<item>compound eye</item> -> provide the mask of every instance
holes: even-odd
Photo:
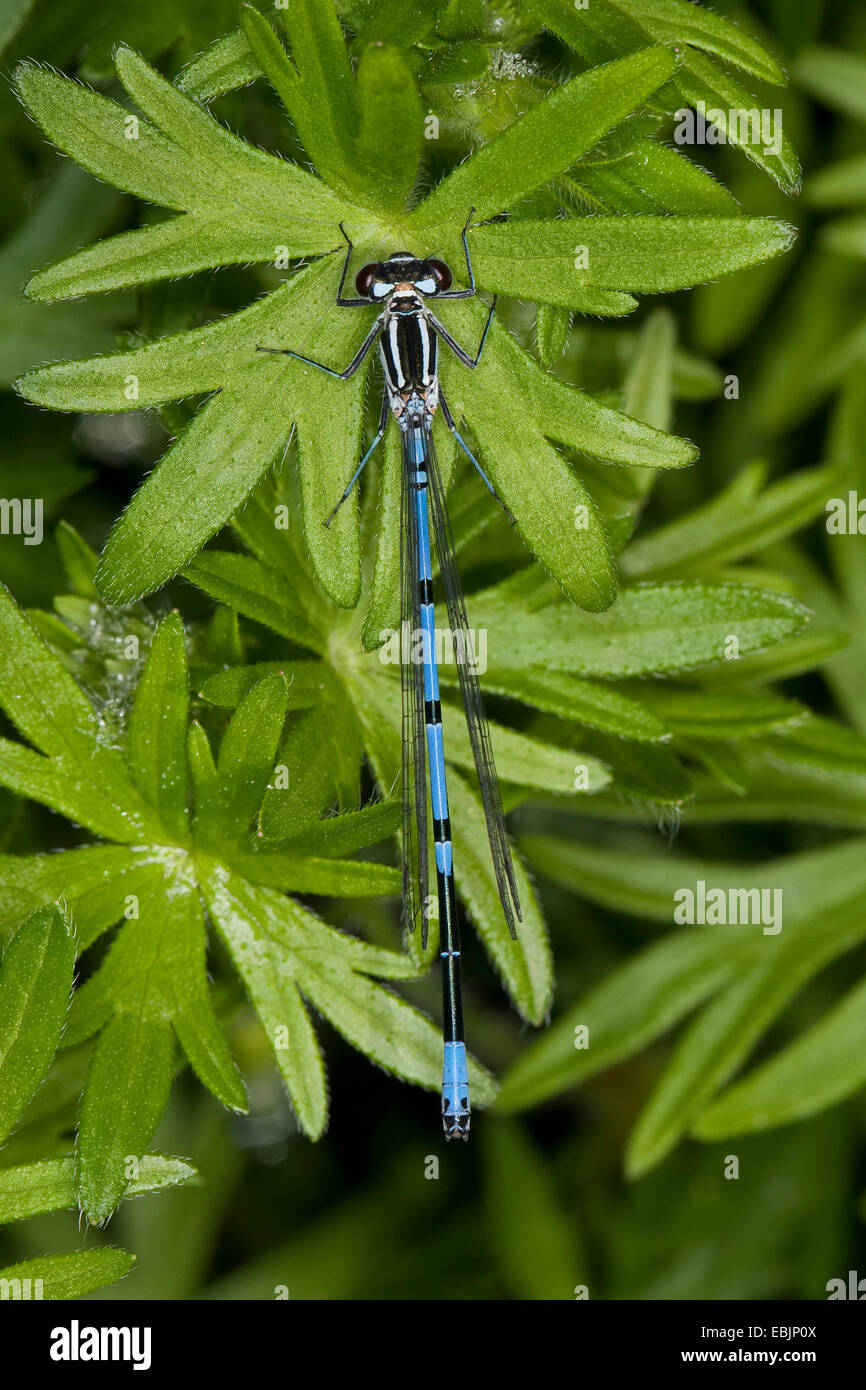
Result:
[[[382,267],[377,263],[371,263],[366,265],[357,273],[355,282],[357,293],[363,297],[370,297],[373,283],[381,273]]]
[[[443,261],[432,259],[426,262],[436,279],[439,292],[445,292],[451,287],[452,281],[452,275],[449,267]]]

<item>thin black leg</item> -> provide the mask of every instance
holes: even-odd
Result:
[[[447,291],[437,295],[437,299],[462,299],[473,297],[476,292],[475,279],[468,246],[467,233],[474,211],[474,206],[470,211],[461,233],[463,243],[470,288],[465,290]]]
[[[343,223],[341,221],[339,228],[347,246],[346,256],[344,262],[336,300],[337,305],[341,307],[363,307],[370,303],[369,298],[359,297],[343,297],[343,291],[353,248],[353,244],[345,230]]]
[[[347,380],[356,372],[381,332],[382,322],[381,314],[375,321],[358,351],[348,367],[342,371],[335,370],[322,363],[302,355],[292,350],[258,346],[256,351],[269,353],[286,355],[322,371],[337,379]]]
[[[464,365],[472,369],[476,368],[479,363],[495,310],[498,296],[494,296],[479,346],[475,358],[471,357],[453,338],[441,322],[429,310],[427,316],[429,321],[442,339]]]
[[[493,484],[471,451],[457,428],[449,407],[440,388],[439,401],[445,422],[448,427],[480,476],[485,485],[494,499],[503,511],[511,524],[515,525],[515,518],[497,492]]]
[[[387,393],[384,393],[378,430],[376,435],[338,501],[324,522],[325,527],[329,528],[338,511],[347,499],[360,476],[368,460],[384,436],[387,423],[389,405]]]

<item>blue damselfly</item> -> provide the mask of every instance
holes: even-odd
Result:
[[[351,363],[341,372],[287,348],[261,347],[261,351],[285,354],[344,381],[354,374],[378,340],[385,384],[377,434],[325,523],[329,525],[348,496],[385,433],[389,412],[398,420],[402,444],[402,616],[421,637],[421,662],[401,660],[403,703],[403,894],[405,921],[411,930],[420,924],[424,947],[428,930],[428,781],[436,871],[443,991],[443,1043],[442,1115],[446,1138],[468,1138],[470,1103],[462,1004],[461,948],[454,874],[436,650],[431,530],[433,534],[450,628],[457,641],[459,683],[485,815],[494,870],[506,922],[514,937],[520,908],[486,715],[478,677],[465,655],[469,629],[432,429],[437,408],[491,493],[511,518],[485,473],[460,434],[439,385],[437,362],[438,338],[471,370],[479,364],[495,309],[494,297],[475,358],[463,350],[428,306],[431,300],[468,299],[477,293],[467,238],[472,210],[461,232],[469,287],[452,290],[452,272],[444,262],[397,251],[385,261],[363,265],[356,277],[357,297],[343,294],[353,246],[341,223],[340,229],[347,246],[336,302],[341,307],[383,306]]]

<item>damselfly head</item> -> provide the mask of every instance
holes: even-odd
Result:
[[[419,259],[406,252],[398,252],[391,255],[387,261],[367,264],[357,274],[355,283],[358,294],[374,302],[384,300],[398,284],[410,284],[424,296],[432,296],[449,289],[452,282],[451,271],[445,263],[436,259]]]

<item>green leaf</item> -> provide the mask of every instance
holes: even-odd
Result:
[[[379,483],[380,514],[378,518],[375,557],[369,587],[369,600],[362,628],[361,639],[365,651],[375,651],[393,633],[401,630],[401,541],[402,537],[401,498],[403,467],[398,431],[392,430],[386,434],[383,446]],[[434,446],[439,447],[434,431]]]
[[[398,997],[357,973],[366,951],[357,958],[357,944],[350,945],[348,955],[334,945],[340,934],[312,930],[314,919],[290,902],[264,888],[255,888],[215,866],[203,885],[210,910],[262,1015],[301,1125],[315,1139],[324,1129],[326,1104],[322,1066],[314,1036],[297,995],[296,988],[353,1044],[387,1070],[434,1091],[441,1081],[441,1035],[426,1018]],[[493,1079],[473,1062],[469,1071],[480,1104],[490,1103],[493,1093]]]
[[[704,1111],[692,1130],[698,1138],[709,1140],[785,1124],[824,1110],[859,1090],[866,1082],[866,982],[860,982],[819,1022],[729,1090]]]
[[[38,1286],[42,1300],[74,1300],[123,1278],[133,1268],[136,1258],[133,1254],[114,1247],[103,1248],[42,1256],[0,1269],[0,1280],[10,1283],[13,1289],[23,1287],[29,1291],[17,1296],[13,1290],[11,1297],[36,1297],[30,1290]]]
[[[615,574],[606,535],[589,494],[565,461],[529,423],[541,405],[510,382],[498,361],[490,361],[474,372],[456,372],[444,362],[443,383],[449,404],[456,415],[466,414],[481,445],[481,457],[504,501],[514,515],[525,543],[575,602],[593,611],[609,606],[615,591]],[[502,367],[507,356],[520,352],[503,331],[492,329],[490,336],[492,347],[501,349]],[[576,400],[575,409],[595,414],[600,410],[587,396]],[[557,433],[554,422],[545,420],[543,428],[550,434]],[[604,450],[603,433],[593,435],[598,449]],[[540,490],[536,480],[543,477],[546,485]]]
[[[546,670],[571,671],[594,678],[672,672],[724,660],[728,638],[736,637],[740,654],[764,647],[795,633],[806,622],[806,610],[786,596],[738,585],[685,582],[640,586],[622,593],[614,606],[602,614],[586,614],[562,604],[549,604],[534,611],[529,620],[505,594],[493,589],[473,600],[473,622],[496,634],[496,645],[489,658],[492,672],[537,665]]]
[[[178,86],[204,103],[247,84],[262,75],[261,67],[253,55],[245,33],[241,28],[212,43],[182,70],[178,78]]]
[[[630,544],[621,557],[622,569],[630,577],[644,579],[705,572],[758,551],[806,524],[825,509],[827,498],[841,482],[837,468],[831,466],[803,471],[777,481],[761,492],[764,470],[760,464],[747,469],[711,501]]]
[[[200,1081],[222,1105],[238,1113],[248,1113],[247,1097],[243,1081],[229,1049],[212,1001],[206,970],[206,934],[201,901],[198,895],[189,892],[180,903],[171,903],[167,918],[170,934],[160,965],[163,975],[171,980],[171,1021],[187,1059]]]
[[[187,753],[191,777],[194,785],[196,803],[197,807],[205,797],[210,784],[214,781],[216,774],[216,767],[207,734],[199,722],[193,721],[190,726],[187,741]]]
[[[256,149],[218,125],[208,113],[165,80],[129,49],[120,47],[115,55],[119,74],[139,108],[156,123],[138,117],[138,126],[130,126],[128,110],[96,93],[53,72],[25,64],[16,69],[16,86],[25,106],[56,146],[96,176],[145,200],[177,211],[194,213],[206,239],[210,222],[220,223],[219,207],[242,179],[246,223],[255,227],[258,221],[273,231],[302,217],[304,244],[319,251],[331,249],[335,216],[339,220],[340,201],[306,171]],[[33,278],[27,292],[35,298],[51,299],[83,292],[75,267],[88,279],[116,258],[129,259],[129,245],[146,245],[149,232],[124,234],[96,250],[88,250]],[[164,231],[155,227],[157,244]]]
[[[75,952],[74,934],[69,913],[55,905],[33,913],[21,926],[5,950],[0,971],[0,1145],[6,1140],[27,1104],[45,1077],[61,1037],[72,987]]]
[[[501,782],[558,795],[574,795],[576,790],[594,792],[607,785],[610,780],[609,774],[600,762],[579,749],[562,748],[516,732],[496,723],[490,725],[498,774]],[[442,709],[447,722],[446,757],[464,770],[473,773],[475,767],[467,727],[456,706]],[[578,770],[582,776],[577,780]]]
[[[545,1158],[518,1125],[499,1123],[486,1128],[484,1142],[484,1198],[492,1248],[512,1296],[532,1300],[573,1300],[583,1264],[573,1215],[566,1216]],[[520,1202],[513,1200],[519,1191]]]
[[[374,803],[356,811],[322,819],[292,838],[287,847],[292,852],[299,851],[325,855],[341,856],[368,847],[397,832],[401,823],[401,803],[395,799]]]
[[[544,366],[552,366],[564,353],[571,322],[571,315],[569,310],[546,304],[540,304],[537,312],[535,329],[536,335],[536,345],[539,357]]]
[[[71,1156],[0,1169],[0,1224],[44,1213],[77,1208],[77,1199],[75,1185],[75,1158]],[[127,1196],[132,1197],[180,1185],[196,1176],[196,1170],[182,1160],[147,1154],[142,1160],[137,1175],[129,1184]]]
[[[692,794],[692,783],[679,758],[667,747],[658,743],[641,743],[629,741],[601,732],[588,732],[584,738],[585,746],[605,763],[612,774],[614,784],[619,793],[649,801],[658,806],[681,806]]]
[[[858,154],[817,170],[810,174],[805,190],[806,201],[813,207],[827,209],[859,207],[866,202],[866,155]]]
[[[731,1076],[780,1012],[811,976],[862,938],[864,930],[859,904],[862,882],[851,898],[851,885],[862,879],[862,866],[825,882],[822,909],[798,931],[792,928],[790,917],[794,912],[802,924],[802,904],[795,901],[782,935],[768,937],[763,944],[765,957],[747,977],[730,985],[697,1019],[684,1035],[632,1134],[626,1162],[628,1173],[636,1178],[662,1159],[679,1137],[694,1122],[716,1090]]]
[[[237,383],[210,401],[169,451],[159,470],[149,478],[123,515],[107,543],[96,578],[101,591],[110,603],[123,603],[158,588],[176,573],[226,521],[285,446],[290,426],[266,408],[272,397],[272,376],[256,365],[238,373]],[[136,536],[136,549],[129,547],[130,532]]]
[[[727,142],[740,148],[751,161],[771,177],[787,195],[799,193],[802,177],[801,167],[789,138],[783,130],[778,153],[740,136],[741,125],[731,120],[731,114],[755,109],[755,99],[747,90],[701,53],[691,51],[676,77],[678,87],[688,104],[695,106],[699,100],[715,113],[719,129],[724,131]]]
[[[737,739],[750,737],[808,718],[808,712],[800,703],[769,692],[723,692],[688,690],[669,684],[644,683],[630,692],[645,702],[659,719],[678,736],[689,739]]]
[[[786,81],[784,71],[763,46],[740,27],[723,16],[684,0],[614,0],[614,6],[641,23],[658,42],[685,42],[711,53],[769,83],[782,84]]]
[[[807,673],[825,663],[846,644],[846,635],[840,631],[811,631],[785,640],[774,647],[747,655],[737,662],[730,662],[724,667],[714,667],[712,673],[713,684],[721,689],[733,688],[786,679]]]
[[[76,1180],[80,1204],[93,1224],[105,1223],[126,1194],[130,1180],[164,1110],[172,1080],[174,1047],[172,1031],[166,1023],[118,1012],[104,1030],[98,1042],[87,1076],[76,1147]]]
[[[13,38],[26,19],[33,8],[35,0],[9,0],[0,23],[0,52],[2,52]]]
[[[23,747],[3,741],[0,745],[0,781],[60,809],[71,818],[117,840],[134,843],[154,828],[153,814],[137,794],[120,754],[102,742],[102,731],[95,709],[70,675],[37,634],[5,588],[0,585],[0,703],[23,736],[49,757],[41,758]]]
[[[56,540],[66,574],[73,592],[87,599],[96,599],[96,590],[93,582],[98,562],[98,556],[71,525],[62,519],[56,530]]]
[[[793,67],[793,73],[797,82],[821,102],[859,121],[866,120],[866,60],[861,54],[827,46],[812,45],[800,53]]]
[[[185,571],[185,575],[217,600],[230,606],[237,612],[266,626],[293,641],[318,651],[322,640],[309,622],[287,580],[281,575],[249,556],[214,550],[199,555]]]
[[[0,251],[0,382],[7,387],[23,372],[50,358],[88,352],[108,351],[114,346],[117,327],[125,323],[131,306],[124,298],[50,308],[24,300],[20,288],[37,264],[51,261],[112,228],[122,212],[123,197],[115,189],[95,187],[89,175],[71,165],[59,169]]]
[[[755,99],[712,59],[699,50],[704,49],[772,82],[785,80],[781,69],[764,49],[727,20],[710,14],[705,8],[677,0],[593,0],[591,9],[577,11],[565,0],[536,0],[535,8],[549,28],[592,64],[606,63],[624,53],[643,50],[647,42],[685,42],[693,46],[680,56],[680,64],[668,88],[659,93],[654,104],[670,111],[702,100],[708,108],[718,109],[728,141],[741,145],[746,155],[790,194],[799,191],[800,167],[788,137],[783,135],[779,154],[765,152],[763,145],[740,142],[738,129],[728,120],[727,112],[754,109]]]
[[[177,612],[165,616],[155,633],[147,663],[138,684],[129,722],[126,753],[135,780],[141,792],[158,811],[169,835],[183,843],[187,833],[187,772],[186,733],[189,707],[188,674],[183,623]]]
[[[624,383],[624,402],[626,413],[657,429],[668,431],[671,425],[676,328],[672,317],[667,310],[657,308],[646,321],[640,334]]]
[[[104,1026],[115,1010],[145,1022],[172,1022],[188,1059],[204,1085],[225,1105],[236,1110],[246,1111],[246,1095],[211,1002],[206,973],[206,937],[200,897],[192,888],[190,868],[183,857],[175,857],[173,865],[167,854],[160,869],[125,906],[124,922],[97,972],[76,992],[67,1033],[67,1042],[77,1042]]]
[[[322,896],[375,897],[400,893],[401,876],[398,870],[385,865],[326,857],[316,857],[307,851],[295,852],[292,840],[288,850],[230,853],[232,865],[243,872],[251,882],[297,894],[313,894]]]
[[[0,702],[22,735],[27,738],[42,752],[49,755],[65,755],[72,761],[88,759],[93,753],[99,730],[97,716],[93,707],[72,678],[37,635],[7,590],[3,586],[0,590]]]
[[[826,892],[821,886],[828,875],[834,876],[834,894],[852,894],[862,872],[857,860],[863,841],[842,842],[825,850],[774,860],[771,868],[665,853],[642,853],[631,847],[627,861],[617,849],[571,841],[563,846],[548,837],[527,837],[535,864],[568,891],[585,896],[604,907],[629,916],[637,914],[666,925],[673,922],[678,889],[702,879],[710,886],[726,890],[764,888],[771,882],[778,884],[786,900],[784,928],[816,918],[826,904]]]
[[[866,775],[866,739],[861,735],[827,719],[808,714],[793,727],[776,730],[762,741],[762,748],[770,757],[783,762],[806,764],[832,772]]]
[[[322,178],[350,196],[364,191],[367,185],[353,157],[357,118],[355,91],[349,59],[338,20],[332,7],[312,0],[297,0],[282,17],[297,70],[289,61],[266,21],[247,4],[242,8],[241,19],[250,47],[289,112],[304,146]]]
[[[221,744],[216,766],[217,776],[199,800],[197,816],[197,831],[205,843],[217,843],[222,839],[243,836],[258,813],[270,780],[286,714],[287,684],[284,676],[275,673],[259,683],[245,697],[232,716]]]
[[[826,249],[837,254],[861,258],[866,258],[866,216],[853,216],[838,220],[823,230],[821,242]]]
[[[769,83],[785,82],[783,71],[764,47],[741,28],[722,16],[686,0],[599,0],[591,15],[582,10],[577,11],[567,0],[534,0],[533,8],[549,27],[577,45],[587,43],[587,27],[592,34],[593,20],[603,34],[602,23],[607,20],[608,32],[631,37],[623,17],[630,19],[655,41],[674,44],[687,43],[711,53]]]
[[[356,511],[347,505],[328,531],[322,524],[356,465],[362,420],[363,372],[337,392],[327,376],[290,359],[257,353],[258,346],[280,346],[288,340],[317,358],[350,356],[365,329],[357,316],[334,316],[333,303],[338,267],[328,257],[234,317],[109,358],[63,364],[29,373],[18,385],[25,395],[55,408],[68,409],[86,399],[88,411],[129,410],[219,388],[220,393],[207,402],[133,500],[110,537],[97,575],[100,588],[112,602],[125,602],[164,583],[230,518],[271,464],[283,455],[295,419],[299,434],[305,534],[321,583],[337,602],[350,607],[357,599],[359,558]],[[285,383],[291,384],[294,411],[286,412]]]
[[[334,759],[329,747],[329,733],[336,713],[329,702],[323,702],[320,707],[302,712],[292,724],[280,749],[278,769],[279,782],[268,787],[261,808],[259,823],[261,832],[267,839],[282,839],[309,828],[329,809],[334,798]]]
[[[487,289],[517,297],[538,299],[565,307],[573,306],[573,293],[589,287],[644,293],[683,289],[766,260],[790,249],[796,232],[789,224],[768,218],[610,217],[592,217],[539,221],[522,221],[478,227],[473,234],[473,256],[478,281]]]
[[[509,334],[504,333],[493,323],[484,358],[477,371],[470,374],[443,361],[449,403],[463,400],[465,412],[477,433],[481,434],[480,420],[486,421],[486,430],[492,436],[491,473],[497,477],[497,450],[508,449],[511,437],[501,423],[495,434],[497,421],[513,397],[517,405],[513,415],[504,416],[513,425],[513,434],[522,438],[524,464],[531,437],[527,422],[538,419],[546,437],[605,462],[652,468],[682,468],[695,461],[697,450],[689,441],[670,436],[599,404],[590,396],[567,386],[550,373],[542,373]],[[567,543],[568,530],[562,535],[561,546],[567,553],[574,543],[574,533],[591,529],[591,521],[578,528],[574,505],[565,512],[571,534],[571,545]],[[462,306],[463,315],[471,315],[476,328],[463,334],[469,340],[484,327],[478,307]],[[538,473],[547,480],[550,475],[539,460]],[[518,409],[523,409],[522,423],[516,419]],[[499,407],[495,416],[492,405]]]
[[[289,683],[289,708],[294,711],[316,707],[325,696],[329,683],[330,672],[320,660],[286,660],[283,661],[251,663],[215,673],[207,678],[199,692],[203,699],[215,705],[234,709],[249,692],[266,677],[276,673],[285,675]]]
[[[504,211],[569,168],[582,155],[672,76],[677,66],[674,54],[663,48],[652,48],[577,76],[549,94],[446,177],[414,214],[417,227],[452,223],[459,228],[472,206],[479,220]]]
[[[697,217],[712,216],[738,217],[741,210],[736,200],[723,185],[677,150],[661,144],[655,139],[636,140],[630,131],[628,142],[608,159],[602,159],[593,151],[560,182],[564,191],[580,206],[596,207],[599,213],[614,212],[622,214],[663,213]]]
[[[496,1110],[508,1114],[524,1110],[569,1089],[646,1046],[686,1016],[730,978],[744,954],[743,945],[733,946],[723,929],[709,931],[704,935],[679,932],[642,950],[610,974],[554,1024],[546,1034],[525,1051],[504,1078]],[[548,856],[561,848],[551,843],[538,855],[540,866],[547,872]]]
[[[866,777],[850,770],[833,772],[803,763],[784,761],[776,754],[770,755],[762,747],[763,740],[739,743],[736,756],[742,778],[749,791],[748,796],[732,795],[726,787],[694,777],[696,799],[689,811],[689,820],[694,824],[715,824],[733,821],[758,824],[770,821],[822,825],[861,831],[866,827]],[[598,801],[594,799],[587,806],[594,809]]]
[[[18,923],[27,913],[61,896],[66,900],[73,915],[81,949],[86,948],[107,928],[113,925],[122,917],[128,895],[139,891],[151,879],[162,872],[159,854],[115,845],[106,845],[30,856],[0,855],[0,926]]]
[[[323,1059],[308,1015],[294,981],[295,972],[279,942],[271,936],[273,900],[261,897],[264,890],[255,890],[216,866],[201,883],[210,911],[266,1031],[302,1130],[312,1139],[320,1138],[327,1124],[327,1091]]]
[[[532,668],[524,671],[512,670],[497,672],[485,677],[485,688],[494,693],[512,697],[530,707],[625,738],[631,738],[643,742],[655,742],[669,737],[669,732],[663,722],[643,704],[612,687],[579,679],[565,672]]]
[[[359,111],[357,158],[369,184],[375,188],[380,201],[397,210],[403,207],[416,181],[423,147],[424,113],[413,76],[397,48],[383,44],[369,46],[362,54],[357,71],[357,96]],[[383,161],[382,152],[386,149],[389,153]]]
[[[121,827],[123,814],[121,797],[107,797],[102,787],[89,785],[77,767],[67,772],[61,758],[48,759],[37,754],[19,744],[0,739],[0,784],[21,796],[40,802],[100,835],[137,840],[141,835],[130,826]]]
[[[209,659],[219,666],[231,666],[244,662],[244,650],[237,613],[225,606],[218,606],[213,613],[208,634],[207,650]]]

